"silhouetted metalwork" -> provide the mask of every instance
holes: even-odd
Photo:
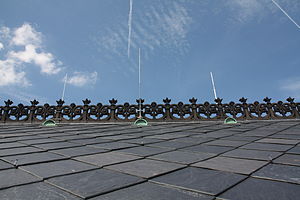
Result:
[[[182,102],[173,105],[170,98],[163,99],[163,104],[157,104],[155,101],[150,104],[144,104],[144,100],[141,98],[142,117],[148,121],[192,121],[223,120],[228,117],[232,117],[238,120],[258,120],[281,119],[295,119],[300,118],[300,103],[295,103],[293,98],[289,97],[286,102],[279,101],[276,103],[272,103],[270,98],[266,97],[263,104],[256,101],[253,103],[247,103],[247,99],[243,97],[239,100],[240,103],[229,102],[223,104],[220,98],[216,99],[214,105],[207,102],[201,104],[197,104],[197,99],[193,98],[189,100],[189,105]],[[21,104],[14,106],[11,100],[4,101],[5,106],[0,106],[0,121],[3,123],[12,123],[16,122],[27,123],[41,123],[48,119],[52,119],[57,122],[68,123],[110,122],[133,122],[139,117],[139,98],[136,104],[125,103],[121,105],[117,105],[117,100],[113,99],[109,100],[109,105],[104,105],[100,103],[96,105],[91,105],[90,99],[84,99],[82,105],[77,105],[73,103],[69,105],[64,105],[64,100],[58,100],[56,105],[45,104],[40,106],[37,100],[30,101],[31,105],[27,106]]]

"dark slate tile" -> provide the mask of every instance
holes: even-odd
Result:
[[[216,131],[207,133],[206,132],[205,137],[216,138],[220,138],[229,136],[239,133],[237,132],[231,131],[219,130],[221,131]]]
[[[189,167],[184,169],[171,173],[152,179],[151,182],[155,182],[161,184],[166,184],[184,189],[191,190],[196,192],[207,193],[205,194],[215,195],[220,193],[241,181],[247,177],[245,176],[231,173],[199,168]]]
[[[8,169],[6,170],[1,170],[0,173],[0,189],[6,188],[19,185],[35,182],[41,181],[41,179],[22,170],[18,169]]]
[[[136,139],[125,140],[122,142],[136,144],[142,145],[145,144],[157,143],[158,142],[164,141],[164,140],[152,138],[140,138]]]
[[[211,153],[216,154],[220,154],[233,149],[232,147],[213,146],[201,144],[202,145],[198,145],[185,148],[181,149],[182,151],[197,152]]]
[[[164,153],[149,157],[149,158],[159,160],[165,161],[174,162],[182,164],[189,164],[193,163],[206,159],[210,158],[215,156],[215,154],[203,153],[195,153],[180,151],[174,151],[170,152]]]
[[[1,143],[1,140],[0,143],[0,149],[7,149],[12,148],[23,147],[27,146],[27,145],[16,142],[5,143]]]
[[[260,150],[273,151],[277,151],[281,152],[286,151],[294,146],[290,145],[275,144],[261,143],[251,143],[246,145],[245,145],[239,148],[248,149]]]
[[[59,140],[51,138],[46,138],[44,139],[40,139],[28,140],[20,141],[20,143],[23,143],[28,145],[39,144],[47,143],[58,142],[62,140]]]
[[[37,163],[44,162],[52,161],[57,160],[65,159],[66,157],[52,153],[46,152],[42,152],[38,153],[35,153],[19,155],[9,156],[1,158],[2,159],[10,163],[15,164],[19,166],[21,165]]]
[[[32,145],[35,147],[40,148],[45,150],[49,150],[62,149],[64,148],[77,147],[82,145],[68,142],[58,142],[56,143],[48,143],[44,144]]]
[[[269,164],[253,174],[252,176],[254,177],[270,179],[275,180],[284,181],[293,183],[300,184],[300,167],[284,165],[276,164]]]
[[[81,161],[93,164],[101,167],[103,166],[120,163],[135,160],[140,159],[141,157],[130,155],[123,154],[115,152],[108,152],[106,153],[96,154],[85,156],[76,157],[75,159]]]
[[[300,140],[298,140],[292,139],[294,140],[285,139],[269,138],[265,138],[261,139],[255,142],[264,143],[280,144],[287,144],[294,145],[299,143],[300,141]]]
[[[121,150],[117,151],[119,152],[123,152],[124,153],[136,155],[141,156],[149,156],[165,152],[170,151],[172,150],[170,149],[154,147],[144,146],[140,146],[138,147],[129,148]]]
[[[166,148],[175,149],[187,147],[194,145],[194,144],[184,142],[174,141],[165,141],[163,142],[156,143],[147,145],[149,146],[158,147]]]
[[[169,163],[160,161],[145,159],[141,159],[143,160],[138,160],[124,163],[120,164],[112,165],[105,168],[110,169],[118,171],[137,176],[145,178],[149,178],[155,176],[169,172],[183,167],[183,165],[173,163]]]
[[[53,150],[51,152],[66,156],[72,157],[77,156],[87,155],[94,154],[98,153],[107,152],[108,150],[91,147],[83,146],[81,147],[67,148],[63,149]]]
[[[290,200],[299,199],[300,193],[300,185],[293,184],[261,179],[249,178],[241,183],[222,194],[219,198],[226,200]]]
[[[112,150],[122,149],[132,147],[138,146],[138,145],[126,143],[120,142],[111,142],[109,143],[94,144],[90,146],[93,147],[105,149]]]
[[[199,144],[211,141],[212,140],[214,139],[205,138],[197,137],[190,136],[192,137],[187,137],[171,140],[172,141],[185,142],[193,144]]]
[[[295,147],[291,149],[286,153],[295,154],[300,154],[300,146],[295,146]]]
[[[112,140],[105,139],[101,138],[91,138],[87,139],[81,139],[67,140],[73,143],[83,144],[85,145],[92,144],[103,143],[112,142]]]
[[[8,163],[1,160],[0,161],[0,170],[12,168],[14,168],[14,166]]]
[[[224,171],[239,173],[244,174],[249,174],[255,171],[268,163],[264,161],[260,161],[241,159],[225,157],[216,157],[208,160],[199,162],[192,165],[193,166],[206,168]]]
[[[80,200],[81,198],[75,196],[69,193],[59,189],[51,185],[41,182],[40,183],[36,183],[19,186],[14,187],[6,189],[0,191],[1,200]]]
[[[283,155],[278,158],[274,160],[274,163],[284,164],[293,165],[300,166],[300,155],[289,154],[285,154]]]
[[[69,159],[70,160],[65,160],[50,162],[37,164],[24,166],[20,168],[30,173],[40,177],[43,178],[47,178],[55,176],[69,174],[98,168],[94,166],[84,163]]]
[[[83,198],[87,198],[105,193],[141,182],[143,179],[137,177],[124,174],[104,169],[95,170],[68,175],[49,179],[48,182],[56,186],[72,193],[78,195]]]
[[[213,197],[206,195],[193,192],[189,192],[182,190],[164,186],[152,183],[146,182],[148,183],[144,183],[133,186],[107,194],[96,197],[91,199],[92,200],[147,200],[211,200],[214,198]]]
[[[153,135],[145,137],[147,138],[153,138],[167,140],[179,138],[183,137],[187,137],[184,135],[177,134],[171,133],[165,133],[167,134]]]
[[[221,155],[223,156],[239,158],[251,159],[260,160],[265,160],[267,161],[272,160],[275,158],[276,158],[282,154],[281,152],[277,152],[267,151],[256,150],[240,149],[239,148],[231,151],[227,152]]]
[[[0,150],[0,156],[7,156],[14,155],[25,154],[29,153],[40,152],[45,151],[34,147],[17,147],[19,148],[4,149]]]
[[[122,135],[118,135],[108,136],[103,137],[101,138],[111,140],[115,141],[122,140],[133,139],[137,137],[135,136],[130,135],[126,135],[120,134]]]
[[[262,137],[257,137],[253,136],[253,137],[244,136],[234,135],[235,136],[231,136],[223,138],[225,140],[230,140],[241,141],[245,141],[252,142],[256,140],[258,140]]]
[[[300,140],[300,133],[299,135],[295,135],[283,134],[277,133],[279,134],[275,134],[270,137],[274,138],[283,139],[287,139],[294,140],[292,139]]]
[[[66,136],[62,135],[64,136],[56,136],[52,138],[54,139],[64,141],[72,140],[81,139],[89,139],[94,137],[91,137],[83,135],[64,135]]]
[[[238,147],[246,144],[250,142],[244,141],[235,141],[227,140],[219,139],[217,140],[216,140],[205,143],[205,145],[209,145],[222,146],[234,147]]]

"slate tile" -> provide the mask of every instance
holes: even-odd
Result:
[[[17,164],[18,166],[22,165],[35,163],[52,161],[57,160],[66,159],[66,157],[59,155],[47,152],[41,152],[39,153],[35,153],[19,155],[7,156],[0,159],[2,159],[12,164]]]
[[[249,149],[260,150],[273,151],[277,151],[281,152],[286,151],[294,146],[290,145],[276,144],[260,143],[251,143],[246,145],[245,145],[239,148]]]
[[[80,200],[81,198],[75,196],[69,193],[59,189],[51,185],[41,182],[39,183],[35,183],[19,186],[14,187],[6,189],[0,191],[1,200],[67,200]]]
[[[212,195],[216,195],[222,192],[246,178],[246,176],[232,173],[212,170],[192,167],[187,167],[189,168],[182,169],[178,171],[171,173],[152,179],[151,182],[155,182],[161,184],[166,184],[183,189],[191,190],[192,191],[199,192]]]
[[[20,143],[23,143],[28,145],[39,144],[47,143],[58,142],[62,140],[59,140],[51,138],[46,138],[44,139],[40,139],[28,140],[20,141]]]
[[[197,137],[190,136],[192,137],[187,137],[171,140],[172,141],[181,142],[185,142],[193,144],[199,144],[211,141],[214,139],[205,138]]]
[[[121,150],[117,151],[120,152],[130,154],[141,156],[149,156],[165,152],[170,151],[171,151],[170,149],[154,147],[146,146],[140,146],[138,147],[129,148]]]
[[[133,186],[103,195],[90,199],[93,200],[146,200],[211,200],[214,198],[213,197],[206,195],[193,192],[189,192],[182,190],[168,187],[152,183],[146,182],[148,183],[144,183]]]
[[[199,162],[192,165],[193,166],[206,168],[224,171],[239,173],[244,174],[249,174],[260,168],[266,164],[268,162],[251,160],[233,158],[225,157],[216,157],[208,160]]]
[[[1,143],[1,139],[0,142],[0,149],[7,149],[12,148],[23,147],[27,146],[27,145],[16,142],[5,143]]]
[[[206,159],[210,158],[215,156],[215,154],[203,153],[195,153],[180,151],[174,151],[170,152],[164,153],[149,157],[149,158],[159,160],[165,161],[174,162],[182,164],[189,164],[193,163]]]
[[[90,146],[93,147],[105,149],[112,150],[122,149],[132,147],[138,146],[138,145],[126,143],[120,142],[111,142],[109,143],[94,144]]]
[[[239,133],[237,132],[230,132],[229,130],[229,132],[221,130],[222,131],[216,131],[207,133],[203,135],[203,136],[211,138],[215,138],[215,139],[219,138],[223,138],[224,137],[233,135]]]
[[[220,196],[221,199],[228,200],[291,200],[298,199],[300,195],[300,185],[293,184],[267,180],[253,178],[249,178],[236,186],[230,189]]]
[[[81,139],[67,140],[73,143],[83,144],[85,145],[92,144],[103,143],[112,142],[112,140],[105,139],[101,138],[91,138],[87,139]]]
[[[281,156],[273,161],[275,163],[283,164],[292,165],[300,166],[300,155],[289,154],[285,154]]]
[[[225,140],[229,140],[240,141],[244,141],[253,142],[253,141],[261,139],[261,137],[257,137],[253,136],[253,137],[234,135],[235,136],[231,136],[223,138]]]
[[[58,142],[56,143],[48,143],[44,144],[32,145],[35,147],[40,148],[45,150],[49,150],[62,149],[64,148],[77,147],[82,145],[68,142]]]
[[[164,141],[164,140],[152,138],[140,138],[136,139],[125,140],[122,142],[136,144],[142,145],[145,144],[157,143],[158,142]]]
[[[163,142],[156,143],[147,145],[150,146],[157,147],[166,148],[175,149],[187,147],[194,145],[194,144],[182,142],[176,141],[165,141]]]
[[[140,159],[141,157],[130,155],[123,154],[115,152],[108,152],[106,153],[96,154],[85,156],[76,157],[75,159],[81,161],[93,164],[101,167],[104,166],[118,163]]]
[[[187,137],[185,135],[181,135],[172,133],[167,133],[165,134],[156,135],[148,136],[145,138],[151,138],[162,139],[167,140],[179,138],[183,137]]]
[[[124,174],[104,169],[99,169],[95,170],[89,171],[58,177],[52,178],[46,181],[56,186],[72,193],[78,195],[83,198],[87,198],[91,197],[105,193],[141,182],[143,179],[137,177]]]
[[[292,139],[300,140],[300,133],[299,135],[295,135],[283,134],[277,133],[279,134],[275,134],[271,136],[272,138],[285,139],[294,140]]]
[[[246,144],[250,142],[242,141],[235,141],[227,140],[219,139],[217,140],[216,140],[205,143],[205,145],[223,146],[234,147],[238,147]]]
[[[42,180],[37,177],[32,175],[22,170],[18,169],[9,169],[5,170],[1,170],[0,173],[0,189],[2,189],[10,187],[24,184],[41,181]]]
[[[215,146],[206,145],[202,144],[194,146],[193,146],[181,149],[182,151],[197,152],[211,153],[216,154],[220,154],[233,149],[232,147]]]
[[[221,155],[223,156],[239,158],[251,159],[260,160],[264,160],[268,161],[278,157],[279,156],[283,154],[280,152],[266,151],[256,150],[242,149],[238,148],[231,151],[227,152]]]
[[[294,154],[300,154],[300,146],[295,146],[295,147],[291,149],[288,151],[287,152],[287,153]]]
[[[24,166],[20,168],[30,173],[40,177],[43,178],[47,178],[60,175],[64,175],[78,172],[83,171],[92,170],[90,169],[95,169],[98,167],[84,163],[69,159],[70,160],[66,160],[56,161],[50,162],[37,164]]]
[[[1,160],[0,161],[0,170],[9,169],[10,168],[14,168],[14,166],[8,163]]]
[[[270,179],[275,180],[284,181],[292,183],[300,184],[300,167],[284,165],[276,164],[270,164],[255,172],[252,176],[254,177]]]
[[[141,159],[143,160],[138,160],[124,163],[120,164],[112,165],[105,168],[110,169],[118,171],[137,176],[145,178],[149,178],[178,169],[183,167],[183,165],[173,163],[169,163],[160,161],[145,159]]]
[[[66,156],[72,157],[77,156],[87,155],[99,153],[106,152],[109,150],[101,149],[92,147],[84,146],[80,146],[82,147],[67,148],[63,149],[53,150],[51,152]]]
[[[17,148],[4,149],[0,150],[0,156],[7,156],[14,155],[25,154],[37,152],[40,152],[45,151],[37,148],[31,147],[19,147]]]
[[[284,139],[268,138],[263,138],[265,139],[262,139],[255,142],[264,143],[280,144],[287,144],[294,145],[299,143],[300,141],[300,140],[294,140],[296,139],[292,140]]]

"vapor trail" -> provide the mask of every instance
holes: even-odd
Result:
[[[129,11],[128,26],[128,45],[127,49],[128,59],[130,56],[130,52],[131,40],[132,24],[132,16],[133,4],[133,0],[130,0],[129,2],[130,6]]]
[[[300,30],[300,27],[287,13],[281,8],[279,4],[278,4],[273,0],[272,1],[273,3],[287,16]]]

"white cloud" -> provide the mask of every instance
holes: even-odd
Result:
[[[26,23],[25,22],[22,26],[16,29],[15,30],[13,34],[13,39],[12,37],[11,43],[15,45],[24,46],[31,44],[31,45],[40,46],[42,40],[41,36],[42,37],[41,33],[37,32],[30,24]]]
[[[7,59],[9,60],[0,60],[0,75],[1,73],[0,80],[0,86],[15,85],[17,84],[21,86],[29,86],[30,84],[28,80],[26,78],[26,73],[20,69],[17,65],[14,60],[13,60]]]
[[[98,74],[97,72],[87,73],[89,72],[74,72],[73,75],[67,78],[67,83],[71,85],[81,87],[87,85],[94,85],[96,83]],[[65,78],[62,80],[65,81]]]
[[[11,58],[15,59],[15,60],[27,63],[33,63],[41,68],[41,72],[47,74],[51,75],[52,74],[57,74],[60,70],[61,72],[61,68],[57,67],[57,65],[54,61],[54,58],[52,54],[51,53],[47,53],[41,52],[42,53],[37,53],[36,48],[37,47],[31,44],[30,44],[25,46],[25,50],[23,51],[15,52],[13,51],[9,52],[8,56]]]
[[[42,34],[38,32],[28,23],[24,23],[23,25],[19,27],[12,30],[9,28],[4,26],[0,28],[0,50],[3,49],[3,43],[8,45],[5,57],[2,59],[0,59],[0,73],[2,76],[0,80],[0,86],[16,85],[17,84],[21,86],[28,86],[32,84],[27,80],[25,71],[26,69],[26,64],[33,64],[40,68],[41,73],[51,75],[56,74],[62,70],[60,61],[56,60],[54,56],[50,53],[45,51],[42,47],[43,42],[42,39]]]

